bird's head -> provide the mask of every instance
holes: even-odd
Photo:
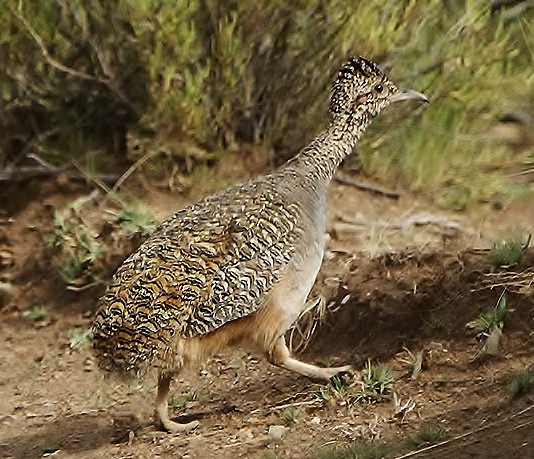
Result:
[[[412,90],[401,90],[379,70],[376,64],[362,57],[350,59],[340,70],[332,86],[330,109],[330,115],[331,119],[330,130],[336,137],[344,137],[348,135],[356,140],[373,118],[392,102],[411,99],[428,102],[427,98],[422,94]]]

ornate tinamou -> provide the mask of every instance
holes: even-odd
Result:
[[[321,265],[324,249],[326,192],[332,177],[343,158],[352,152],[358,139],[373,117],[392,102],[407,99],[427,100],[424,96],[413,91],[401,91],[381,73],[375,64],[363,58],[354,58],[341,68],[332,88],[329,127],[286,164],[269,174],[203,199],[178,212],[162,224],[117,270],[103,298],[93,326],[95,352],[102,368],[143,376],[150,367],[158,368],[159,378],[156,411],[157,420],[170,432],[186,431],[196,427],[198,423],[179,424],[169,420],[167,402],[170,380],[185,366],[195,364],[221,348],[240,345],[259,350],[275,365],[315,378],[328,380],[333,375],[351,370],[350,366],[322,368],[291,358],[283,335],[299,316]]]

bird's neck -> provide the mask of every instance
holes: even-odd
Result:
[[[297,154],[287,165],[294,168],[301,173],[306,175],[306,178],[312,181],[324,181],[328,183],[332,178],[341,163],[345,157],[351,154],[360,136],[360,132],[346,133],[338,136],[336,131],[330,128],[319,135],[306,147]]]

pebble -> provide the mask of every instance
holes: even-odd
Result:
[[[284,434],[286,429],[286,427],[282,425],[270,425],[268,431],[268,435],[272,438],[276,440],[280,440]]]

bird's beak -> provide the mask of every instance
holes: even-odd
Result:
[[[422,102],[429,103],[428,98],[423,94],[413,90],[401,90],[393,95],[389,98],[391,102],[403,101],[404,100],[416,100]]]

